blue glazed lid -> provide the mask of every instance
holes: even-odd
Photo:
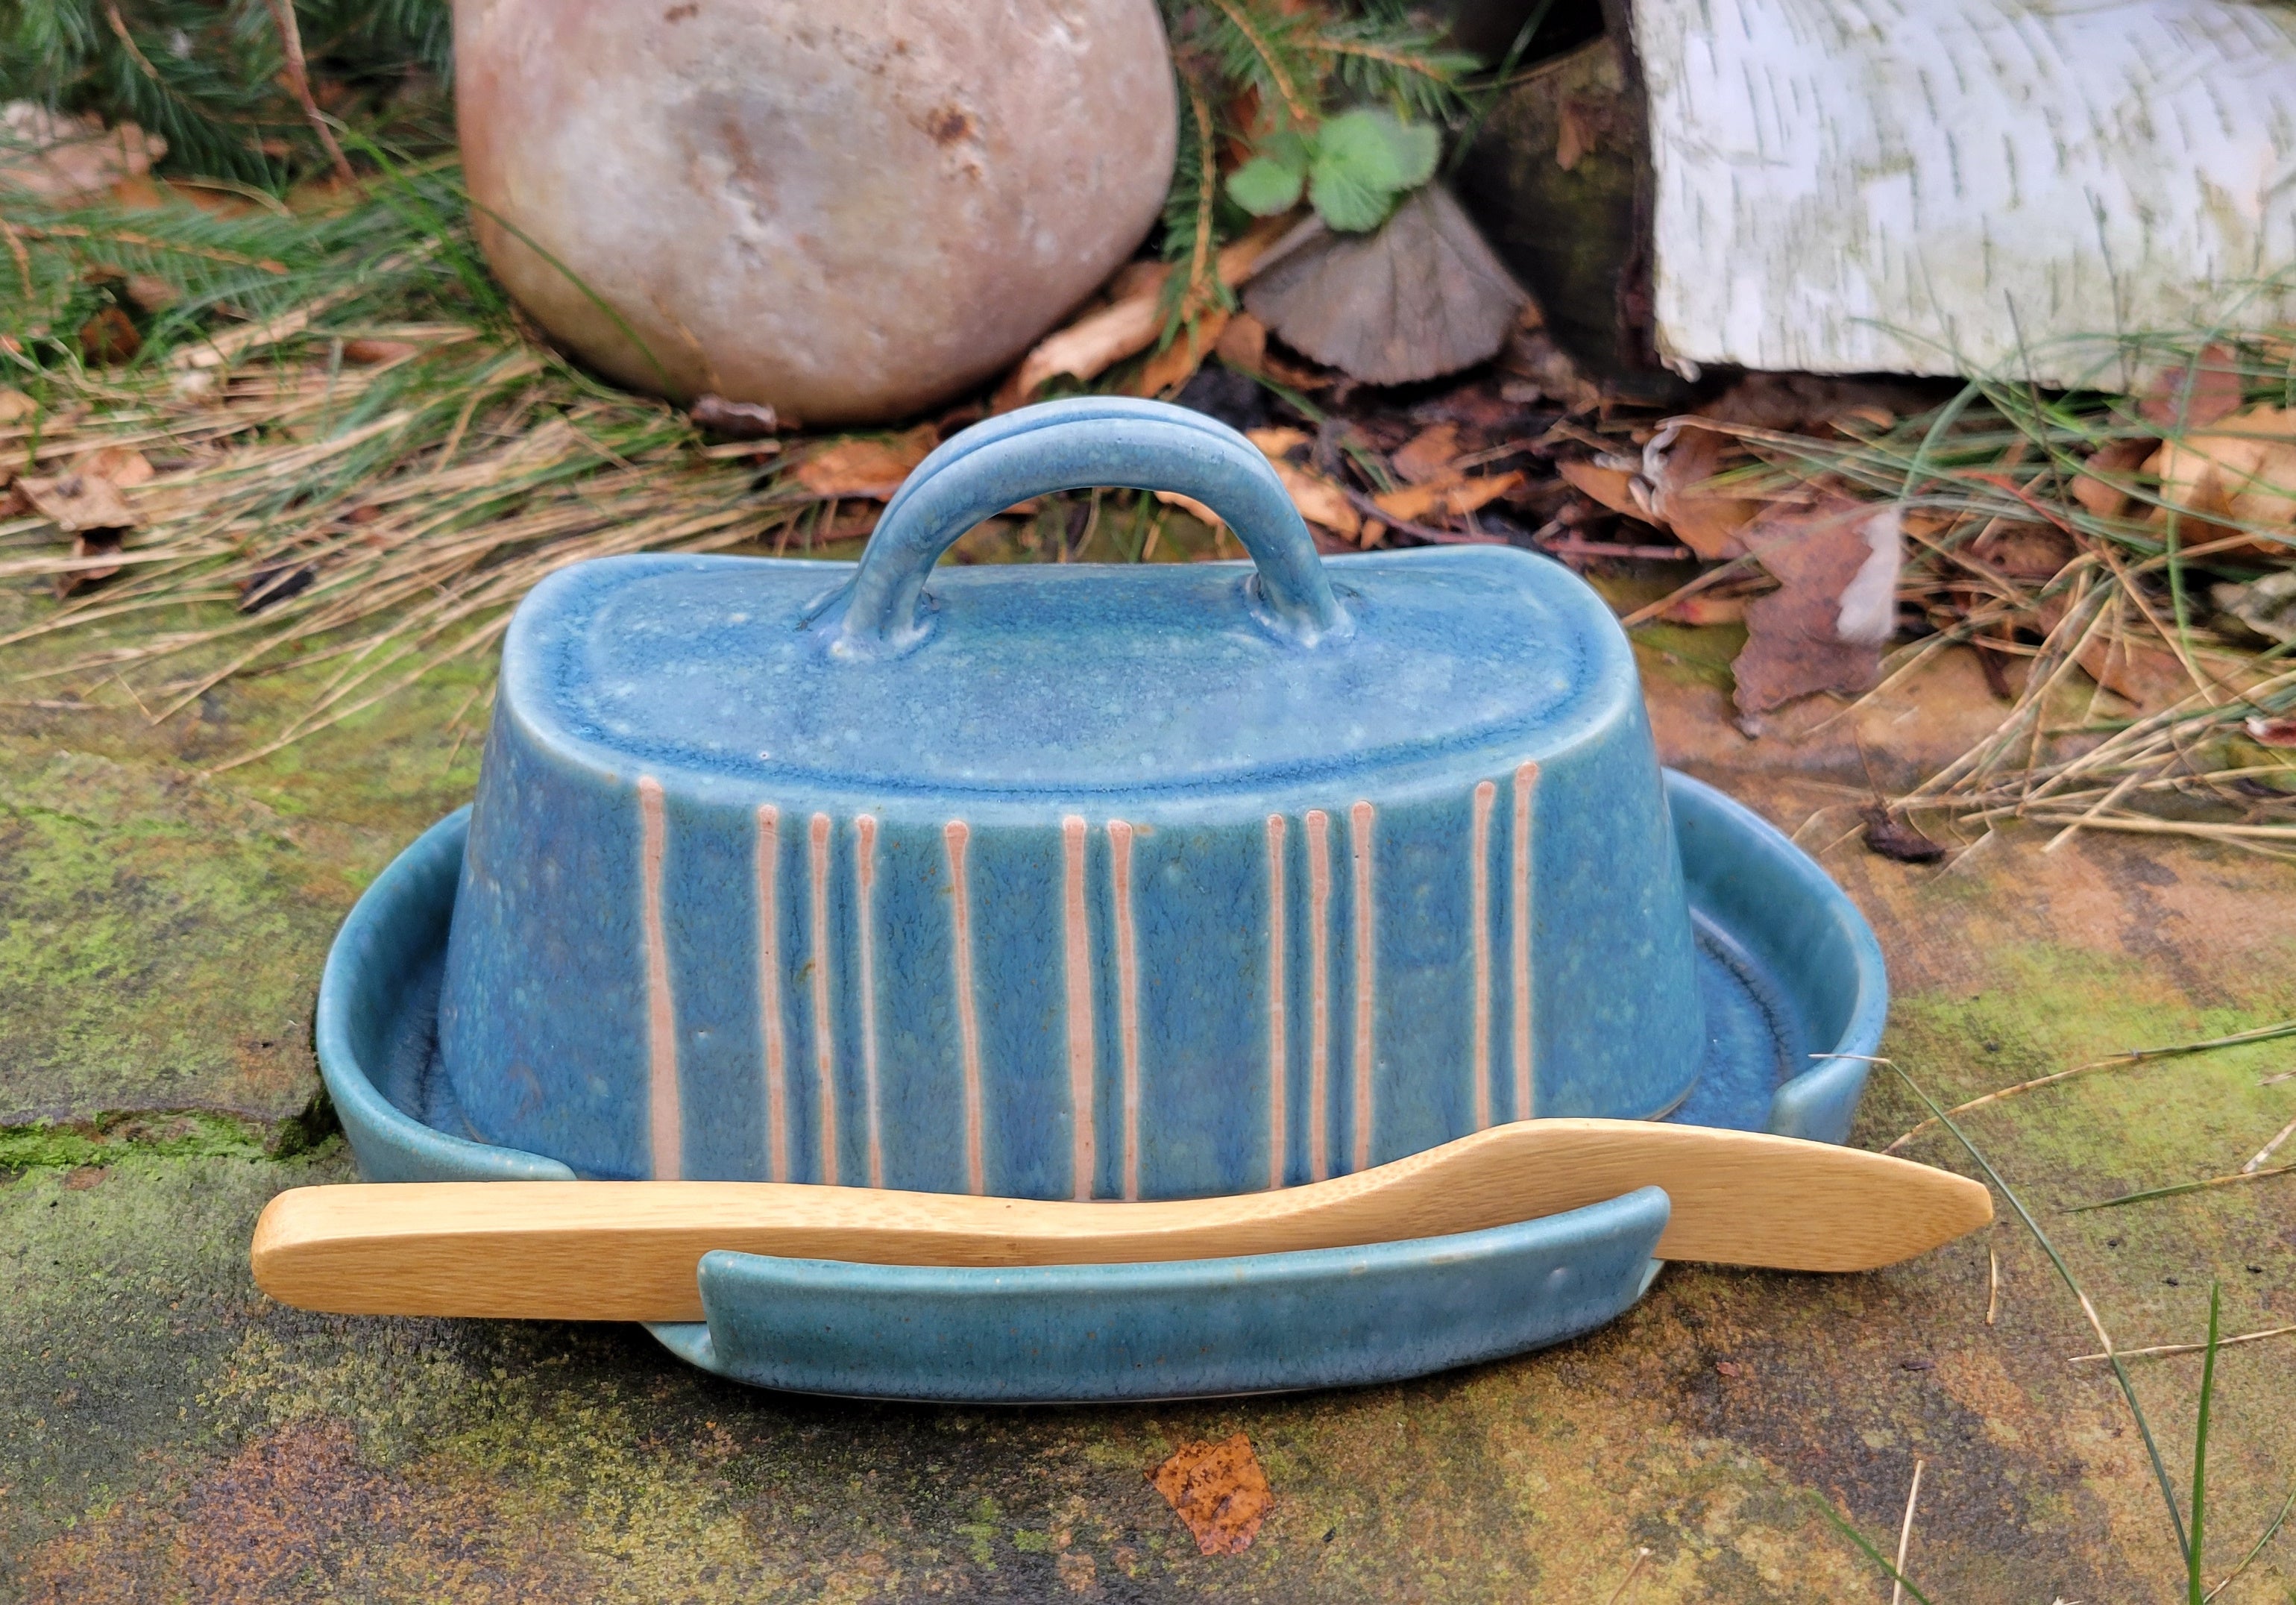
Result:
[[[1497,547],[1394,552],[1325,566],[1267,459],[1244,438],[1202,416],[1153,403],[1088,399],[1029,408],[964,432],[926,459],[893,498],[857,565],[705,556],[621,557],[569,568],[534,591],[511,624],[439,1008],[442,1064],[460,1107],[487,1141],[549,1156],[587,1175],[812,1180],[1039,1197],[1183,1198],[1315,1179],[1410,1154],[1496,1121],[1550,1114],[1648,1117],[1676,1106],[1696,1081],[1704,1041],[1695,951],[1678,853],[1628,643],[1600,598],[1560,564]],[[1029,495],[1107,484],[1177,491],[1210,506],[1245,544],[1250,564],[935,567],[962,532]]]
[[[1324,575],[1299,516],[1249,442],[1212,421],[1145,404],[1096,400],[1014,416],[1037,427],[977,440],[970,431],[929,458],[890,506],[858,572],[808,561],[638,556],[578,565],[547,580],[516,617],[505,647],[505,704],[562,755],[610,772],[641,766],[670,786],[800,785],[878,798],[968,796],[988,803],[1185,799],[1337,783],[1374,770],[1390,786],[1487,749],[1516,757],[1558,751],[1616,721],[1636,685],[1625,640],[1601,599],[1561,565],[1510,547],[1427,548],[1355,557]],[[932,568],[955,536],[1007,505],[1007,487],[1143,482],[1183,481],[1261,549],[1254,564]],[[1127,424],[1134,440],[1041,432],[1080,416]]]

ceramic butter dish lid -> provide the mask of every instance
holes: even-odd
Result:
[[[1089,399],[1031,407],[964,432],[928,457],[891,500],[860,564],[645,556],[575,565],[539,586],[514,618],[454,912],[438,1026],[443,1071],[474,1134],[600,1176],[796,1180],[1049,1198],[1181,1198],[1282,1185],[1367,1167],[1498,1122],[1537,1115],[1659,1115],[1692,1091],[1706,1039],[1681,862],[1626,639],[1600,598],[1560,564],[1508,547],[1421,548],[1325,564],[1259,449],[1213,420],[1162,404]],[[1250,564],[934,567],[964,531],[1027,496],[1089,485],[1175,490],[1212,506],[1246,546]]]

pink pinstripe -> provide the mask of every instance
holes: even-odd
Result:
[[[1068,1052],[1072,1116],[1072,1186],[1074,1198],[1082,1201],[1093,1198],[1096,1166],[1096,1134],[1095,1124],[1095,1080],[1096,1073],[1092,964],[1086,896],[1087,822],[1079,816],[1067,816],[1062,821],[1064,856],[1062,910]]]
[[[666,844],[663,787],[650,776],[637,780],[641,816],[642,898],[647,983],[650,1145],[652,1176],[658,1180],[677,1180],[682,1172],[682,1124],[674,1001],[668,968],[662,903],[662,884]]]
[[[831,817],[825,813],[814,814],[809,829],[811,990],[816,1066],[820,1108],[820,1180],[825,1185],[838,1185],[838,1140],[828,911]]]
[[[975,1195],[985,1194],[984,1096],[972,958],[972,936],[966,868],[969,827],[962,819],[947,822],[944,832],[952,893],[953,975],[963,1066],[968,1189]]]
[[[1111,850],[1112,913],[1119,985],[1119,1019],[1123,1067],[1124,1164],[1124,1198],[1136,1201],[1139,1196],[1139,1113],[1141,1099],[1140,1041],[1138,1025],[1138,968],[1132,903],[1132,852],[1135,827],[1122,820],[1111,820],[1106,825]]]
[[[1370,1167],[1373,1144],[1376,954],[1376,910],[1374,900],[1373,827],[1375,811],[1370,802],[1359,800],[1350,809],[1350,844],[1353,870],[1355,940],[1354,1116],[1354,1168],[1358,1171]]]
[[[764,1047],[769,1180],[789,1181],[788,1125],[786,1102],[786,1050],[782,999],[777,894],[778,868],[778,809],[769,803],[758,807],[755,868],[758,899],[760,1028]]]

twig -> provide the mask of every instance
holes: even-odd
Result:
[[[1904,1574],[1925,1461],[1917,1456],[1906,1504],[1895,1562],[1890,1605],[1901,1605],[1904,1584]]]
[[[1543,542],[1541,549],[1552,554],[1672,562],[1694,561],[1697,555],[1688,547],[1680,546],[1636,545],[1576,540]]]
[[[1622,628],[1630,630],[1659,615],[1677,603],[1709,588],[1725,580],[1742,572],[1756,561],[1749,553],[1731,560],[1702,573],[1667,596],[1625,616],[1620,621]]]
[[[1358,512],[1384,524],[1390,528],[1436,544],[1464,545],[1471,544],[1511,545],[1504,537],[1467,534],[1441,530],[1398,518],[1382,509],[1369,497],[1333,478],[1332,482]]]
[[[2138,1191],[2087,1204],[2069,1207],[2064,1213],[2081,1213],[2264,1180],[2296,1171],[2296,1163],[2255,1171],[2243,1171],[2197,1181],[2177,1184]]]
[[[268,0],[269,8],[280,34],[289,84],[331,160],[338,180],[347,185],[356,181],[354,174],[311,90],[299,29],[293,10],[293,0]]]
[[[1616,1605],[1625,1596],[1629,1586],[1633,1584],[1642,1567],[1652,1552],[1646,1546],[1638,1547],[1628,1573],[1606,1601],[1605,1605]]]
[[[1988,1299],[1984,1323],[1989,1327],[1996,1324],[1999,1305],[2000,1272],[1997,1250],[1988,1246]]]
[[[1954,1107],[1944,1113],[1951,1116],[2104,1068],[2212,1050],[2296,1035],[2296,1019],[2238,1033],[2185,1043],[2126,1051],[1993,1091]],[[1938,1124],[1938,1117],[1918,1123],[1881,1150],[1893,1153],[1915,1137]]]
[[[2204,1352],[2208,1344],[2188,1342],[2115,1351],[2122,1358],[2167,1356]],[[2290,1324],[2218,1339],[2218,1348],[2265,1340],[2296,1333],[2296,1324]],[[2109,1355],[2099,1353],[2074,1355],[2067,1362],[2077,1364],[2105,1359]]]
[[[2240,1168],[2243,1174],[2254,1173],[2260,1170],[2278,1148],[2282,1147],[2292,1135],[2296,1135],[2296,1120],[2292,1120]]]

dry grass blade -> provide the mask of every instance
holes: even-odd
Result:
[[[2209,1344],[2186,1342],[2113,1351],[2121,1359],[2169,1356],[2203,1353],[2210,1347]],[[2296,1324],[2276,1327],[2218,1339],[2217,1347],[2220,1348],[2272,1339],[2296,1333]],[[2098,1362],[2112,1357],[2104,1352],[2071,1356],[2067,1363],[2077,1364]]]
[[[2246,618],[2211,632],[2210,584],[2246,581],[2296,564],[2296,530],[2280,509],[2296,488],[2273,486],[2241,513],[2187,509],[2151,462],[2162,442],[2196,461],[2185,431],[2140,398],[2114,395],[2101,380],[2128,371],[2185,372],[2204,355],[2214,382],[2233,385],[2252,408],[2286,408],[2296,397],[2288,364],[2291,330],[2266,326],[2243,334],[2211,329],[2090,342],[2079,357],[2101,377],[2098,387],[2048,395],[2017,382],[1978,378],[1948,405],[1881,430],[1807,435],[1708,420],[1703,426],[1734,436],[1763,466],[1741,488],[1758,498],[1846,491],[1897,504],[1909,544],[1898,596],[1925,611],[1932,632],[1891,654],[1882,683],[1837,720],[1959,642],[1980,641],[1994,669],[2030,654],[2021,686],[1996,687],[2012,704],[1994,730],[1893,804],[1969,819],[2031,819],[2056,827],[2055,847],[2090,828],[2192,835],[2282,857],[2296,819],[2296,756],[2276,763],[2259,755],[2244,728],[2296,710],[2296,681],[2279,661],[2296,643],[2257,652]],[[2013,570],[1988,556],[1994,540],[2059,550],[2054,574]],[[2134,715],[2102,740],[2087,728],[2107,696],[2134,704]],[[2066,725],[2062,715],[2088,680],[2091,717]]]
[[[1980,1095],[1917,1124],[1888,1144],[1882,1151],[1894,1153],[1913,1139],[1953,1116],[2103,1069],[2262,1042],[2296,1035],[2296,1021],[2286,1021],[2249,1031],[2185,1043],[2125,1051]]]
[[[135,447],[160,470],[128,494],[143,526],[101,562],[120,574],[0,639],[3,647],[64,637],[74,647],[17,671],[20,681],[114,677],[156,720],[172,717],[230,677],[294,666],[324,673],[311,699],[283,728],[218,767],[246,761],[360,713],[441,667],[494,645],[518,598],[554,568],[586,558],[641,551],[706,551],[784,537],[818,501],[758,451],[732,454],[708,447],[686,418],[660,402],[605,388],[521,337],[474,255],[450,175],[390,175],[338,225],[258,217],[237,237],[201,216],[75,214],[76,242],[144,238],[198,250],[203,273],[228,276],[242,323],[201,316],[150,342],[140,366],[93,371],[62,352],[27,385],[40,411],[0,427],[0,448],[53,471],[108,447]],[[53,530],[31,519],[0,526],[0,574],[56,574],[92,565],[55,550]],[[191,625],[97,638],[97,629],[189,604],[205,605]],[[389,345],[386,360],[348,365],[340,354],[357,339]],[[66,309],[72,291],[38,258],[35,273]]]

